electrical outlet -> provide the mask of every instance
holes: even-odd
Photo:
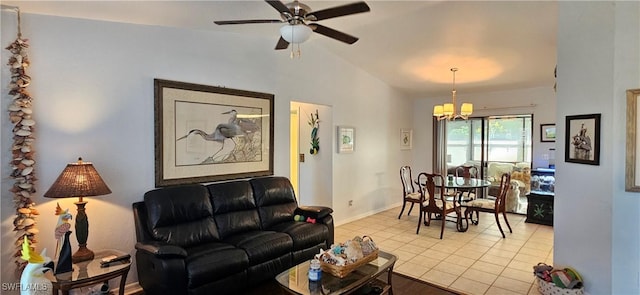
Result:
[[[348,206],[352,206],[353,204],[353,200],[349,200],[348,202]]]

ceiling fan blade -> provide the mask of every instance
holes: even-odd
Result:
[[[280,1],[276,0],[265,0],[268,4],[281,13],[286,13],[290,14],[290,12],[289,8]]]
[[[349,4],[326,9],[308,13],[305,17],[312,21],[316,21],[348,15],[366,12],[370,11],[369,6],[364,2],[357,2]]]
[[[287,49],[289,45],[289,42],[288,42],[281,37],[280,37],[277,44],[275,48],[277,50]]]
[[[282,20],[270,19],[258,19],[254,20],[239,20],[219,21],[214,21],[215,24],[220,25],[227,25],[246,24],[250,24],[271,23],[283,23],[283,21]]]
[[[314,23],[308,25],[314,32],[334,39],[341,41],[345,43],[352,44],[359,40],[358,39],[358,38],[336,30],[327,27],[319,24]]]

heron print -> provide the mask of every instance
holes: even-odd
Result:
[[[176,162],[177,166],[188,165],[200,165],[247,162],[257,162],[262,161],[262,116],[260,108],[186,102],[176,102]],[[180,114],[190,114],[187,116],[180,116]]]

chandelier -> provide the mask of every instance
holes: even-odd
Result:
[[[440,120],[446,119],[449,120],[454,120],[460,118],[467,120],[473,111],[473,103],[462,103],[460,110],[460,114],[457,114],[456,109],[456,101],[455,78],[455,74],[458,69],[456,68],[451,68],[453,75],[452,99],[452,103],[446,103],[442,105],[435,105],[433,111],[433,116]]]

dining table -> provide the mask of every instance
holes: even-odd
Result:
[[[466,194],[467,198],[464,197],[465,193],[471,190],[488,187],[492,184],[490,181],[484,179],[474,178],[469,178],[455,177],[449,176],[446,185],[445,183],[445,188],[451,189],[455,189],[459,205],[464,205],[465,202],[471,201],[475,198],[470,198],[468,193]],[[457,230],[461,232],[465,232],[468,228],[468,222],[466,217],[467,215],[461,212],[465,217],[464,219],[465,223],[464,225],[461,217],[457,225]],[[477,225],[479,220],[479,217],[477,212],[475,221],[472,213],[470,217],[471,223]]]
[[[469,193],[465,199],[464,193],[474,189],[489,187],[491,184],[491,182],[485,179],[475,178],[470,177],[468,178],[449,175],[449,176],[441,178],[446,182],[442,185],[447,189],[452,189],[456,192],[446,200],[451,201],[457,199],[458,204],[462,205],[466,202],[473,200],[473,198],[469,198]],[[465,232],[468,228],[468,222],[465,226],[462,222],[462,218],[458,218],[456,222],[457,224],[457,230],[461,232]],[[440,178],[435,178],[435,185],[440,187]],[[471,216],[471,221],[473,224],[477,224],[477,215],[476,217],[476,221],[473,220],[473,216]],[[423,183],[421,184],[416,182],[418,185],[422,186],[426,185]]]
[[[490,181],[484,179],[474,178],[467,178],[451,176],[448,176],[443,186],[447,189],[453,189],[459,192],[463,192],[468,191],[474,189],[487,187],[491,185]],[[440,185],[438,177],[436,180],[436,186]],[[459,199],[459,201],[469,201],[467,200]]]

